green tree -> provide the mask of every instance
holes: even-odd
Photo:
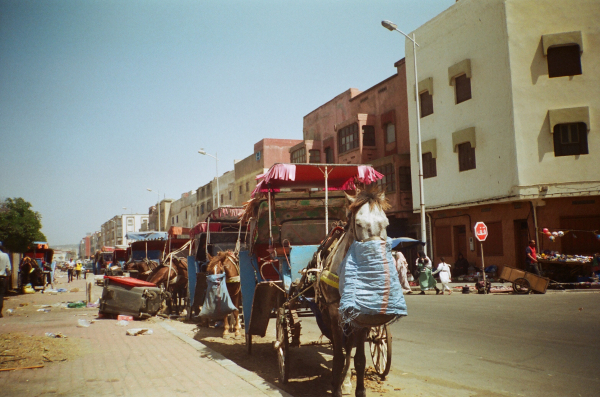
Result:
[[[46,238],[41,231],[41,214],[32,210],[32,205],[22,198],[8,198],[0,203],[0,240],[9,251],[25,253],[34,241],[46,241]]]

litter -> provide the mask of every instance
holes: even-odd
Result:
[[[99,307],[99,303],[88,303],[87,306],[89,308],[97,308]]]
[[[127,326],[129,325],[129,321],[125,320],[121,320],[116,322],[116,325],[121,326]]]
[[[91,324],[92,323],[85,319],[78,319],[78,323],[77,327],[86,327],[86,328],[90,326]]]
[[[42,308],[37,310],[39,312],[49,313],[50,311],[50,309],[46,309]]]
[[[69,292],[64,288],[60,288],[55,291],[59,292]]]
[[[68,337],[59,332],[60,333],[55,333],[47,332],[44,334],[48,337],[55,338],[66,338]]]
[[[126,331],[126,335],[132,336],[143,335],[151,335],[153,334],[153,330],[152,329],[142,328],[132,328],[134,329],[129,329]]]
[[[118,315],[117,317],[117,321],[118,320],[133,321],[134,320],[133,316],[125,315]]]
[[[14,313],[14,309],[7,309],[7,313],[10,315],[12,315]]]
[[[71,302],[67,304],[67,307],[70,308],[82,308],[86,306],[86,303],[82,301],[78,301],[76,302]]]

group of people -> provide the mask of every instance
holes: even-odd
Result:
[[[434,272],[433,266],[431,261],[424,252],[419,252],[416,267],[419,274],[418,279],[421,292],[424,296],[426,290],[435,289],[436,294],[443,294],[446,290],[450,295],[452,292],[448,284],[451,282],[451,274],[450,265],[446,263],[444,257],[440,258],[440,262]],[[402,289],[405,294],[410,294],[412,291],[408,279],[408,263],[401,251],[393,251],[392,254],[398,273]],[[438,274],[442,285],[442,289],[437,288],[437,282],[433,276]]]
[[[83,266],[82,262],[78,260],[77,262],[74,262],[72,258],[68,263],[67,265],[68,281],[69,283],[73,281],[75,277],[78,281],[80,278]]]

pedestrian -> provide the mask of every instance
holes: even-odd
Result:
[[[392,251],[392,256],[394,260],[398,274],[400,283],[404,294],[411,294],[412,292],[410,285],[407,278],[408,263],[402,252],[398,251]]]
[[[459,252],[456,262],[454,264],[454,270],[456,274],[454,275],[459,276],[460,276],[468,274],[469,263],[468,262],[464,257],[462,253]]]
[[[80,260],[78,260],[76,264],[76,277],[78,281],[80,278],[81,273],[82,269],[82,264]]]
[[[533,273],[541,277],[541,274],[538,265],[536,250],[536,244],[535,240],[530,240],[528,247],[526,247],[526,271]]]
[[[56,282],[55,272],[56,270],[56,262],[57,261],[53,260],[50,267],[51,269],[51,277],[52,283]]]
[[[436,285],[437,284],[432,274],[432,262],[423,251],[418,251],[418,258],[416,262],[416,266],[420,273],[419,276],[419,282],[421,291],[420,295],[424,295],[426,290],[435,289],[437,296],[440,292]]]
[[[74,268],[74,264],[72,259],[68,262],[67,266],[68,278],[68,283],[72,282],[73,280]]]
[[[440,281],[442,285],[441,294],[443,295],[445,290],[448,290],[448,294],[452,294],[452,291],[448,285],[451,281],[451,272],[450,265],[445,262],[445,258],[441,257],[437,269],[431,274],[439,274]]]
[[[10,274],[10,260],[8,256],[5,251],[4,247],[0,241],[0,318],[3,317],[2,311],[3,307],[4,296],[6,292],[7,287]]]

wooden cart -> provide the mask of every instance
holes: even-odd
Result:
[[[504,266],[499,278],[508,282],[512,282],[513,286],[513,291],[518,294],[529,294],[532,290],[540,293],[545,293],[551,279],[544,277],[538,276],[535,274],[519,269],[513,268],[508,266]]]

